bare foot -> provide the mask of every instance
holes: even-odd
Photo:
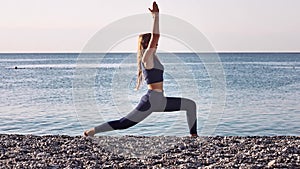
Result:
[[[191,137],[194,138],[198,137],[198,135],[196,134],[191,134]]]
[[[94,129],[90,129],[90,130],[83,131],[85,132],[83,133],[85,137],[92,136],[92,138],[95,134],[95,130]]]

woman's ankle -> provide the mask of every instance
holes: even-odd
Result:
[[[198,134],[191,134],[191,137],[198,137]]]

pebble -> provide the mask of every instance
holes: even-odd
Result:
[[[0,168],[262,168],[266,167],[277,168],[300,168],[300,137],[294,136],[250,136],[246,137],[234,136],[216,136],[212,137],[202,136],[197,138],[165,136],[154,136],[150,137],[140,136],[123,136],[119,137],[103,136],[93,138],[89,137],[57,135],[39,136],[32,135],[0,134]]]
[[[270,167],[274,164],[276,160],[273,160],[268,163],[268,167]]]

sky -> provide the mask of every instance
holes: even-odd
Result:
[[[80,52],[91,38],[100,30],[104,27],[124,17],[139,14],[149,13],[148,8],[153,2],[149,0],[50,0],[0,0],[0,52]],[[300,0],[185,0],[156,0],[162,14],[167,14],[180,18],[196,27],[209,41],[217,51],[222,52],[300,52]],[[190,50],[182,44],[167,37],[161,37],[159,46],[164,50],[179,52],[187,52]],[[135,52],[137,45],[137,38],[130,37],[110,50],[118,52]]]

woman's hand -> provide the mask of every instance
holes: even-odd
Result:
[[[153,4],[152,9],[148,8],[150,12],[154,15],[158,13],[159,13],[159,9],[157,4],[154,0]]]

